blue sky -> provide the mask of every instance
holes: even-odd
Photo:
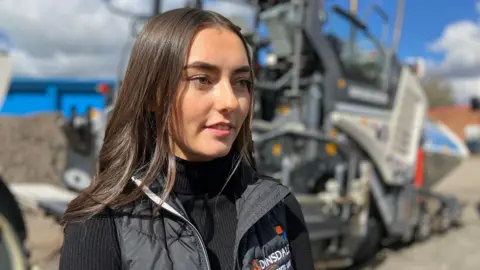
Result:
[[[403,33],[399,52],[402,57],[412,55],[423,56],[427,58],[432,58],[439,61],[442,57],[441,55],[430,53],[428,49],[429,44],[440,37],[445,27],[454,22],[464,19],[473,20],[477,20],[478,14],[475,9],[475,0],[461,0],[457,1],[447,0],[411,0],[406,2]],[[383,1],[390,4],[389,9],[394,10],[393,1]]]
[[[446,26],[454,22],[464,19],[473,20],[477,20],[478,14],[475,9],[475,0],[461,0],[457,1],[447,0],[405,0],[405,10],[403,22],[402,36],[399,46],[399,56],[403,59],[410,56],[421,56],[439,61],[443,58],[442,54],[430,52],[428,48],[429,44],[438,39]],[[397,1],[391,0],[363,0],[359,0],[359,15],[364,14],[366,7],[373,3],[378,3],[388,14],[392,23],[395,18],[395,13]],[[380,28],[380,20],[372,16],[369,22],[369,26],[375,34],[379,34]],[[328,4],[337,4],[348,9],[349,4],[349,0],[334,0]]]

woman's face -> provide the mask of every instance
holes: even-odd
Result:
[[[177,117],[179,121],[174,121],[173,141],[175,154],[179,157],[187,160],[200,161],[210,160],[228,154],[249,112],[251,94],[249,89],[251,84],[250,71],[247,52],[240,38],[231,31],[219,28],[207,28],[198,32],[193,41],[186,63],[184,71],[184,78],[178,89],[179,93],[176,108]]]

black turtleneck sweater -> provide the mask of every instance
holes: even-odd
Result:
[[[173,191],[184,207],[189,218],[200,232],[207,247],[212,270],[229,269],[231,264],[236,228],[236,212],[235,201],[241,193],[241,181],[235,173],[227,184],[226,181],[234,162],[231,155],[227,156],[210,162],[195,163],[177,159],[177,171],[176,180]],[[66,226],[64,242],[61,253],[60,264],[60,270],[121,270],[121,255],[113,220],[102,214],[86,221],[82,225],[70,224]],[[303,270],[314,269],[311,257],[311,250],[307,231],[299,204],[293,195],[288,195],[286,199],[288,224],[286,230],[289,237],[291,250],[295,269]]]

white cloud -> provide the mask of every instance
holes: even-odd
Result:
[[[467,102],[472,95],[480,95],[480,21],[461,20],[453,23],[446,26],[441,36],[429,45],[429,49],[434,52],[443,53],[444,57],[440,62],[436,63],[430,62],[428,66],[431,69],[446,75],[450,79],[455,90],[455,94],[458,102],[462,103]],[[480,1],[478,1],[476,7],[480,14]]]
[[[0,29],[7,34],[14,47],[12,54],[14,58],[14,71],[16,75],[29,76],[58,76],[81,77],[111,77],[115,76],[121,56],[126,54],[121,48],[131,43],[130,32],[130,20],[126,17],[119,16],[109,11],[103,0],[70,0],[66,1],[50,0],[0,0]],[[148,14],[152,9],[152,0],[111,0],[114,5],[135,13]],[[235,13],[246,14],[246,10],[238,5],[232,8],[231,4],[223,3],[209,8],[227,15],[236,15],[231,13],[233,9]],[[165,0],[161,9],[166,10],[183,6],[187,0]]]
[[[473,76],[475,77],[465,78],[453,78],[451,79],[451,83],[453,87],[454,90],[455,88],[455,95],[457,102],[462,103],[467,103],[469,102],[471,97],[474,96],[480,96],[480,76]]]
[[[108,74],[115,66],[122,46],[127,40],[128,26],[128,20],[111,14],[101,2],[96,0],[71,0],[67,1],[45,0],[40,1],[32,0],[2,0],[0,4],[0,24],[11,40],[13,46],[14,70],[17,75],[34,76],[58,76],[65,75],[74,76],[77,71],[81,76],[91,77],[100,74]]]
[[[457,77],[461,76],[468,77],[480,74],[480,25],[471,21],[460,21],[447,26],[443,32],[441,37],[435,41],[430,45],[430,49],[435,52],[440,52],[446,54],[439,68],[442,71],[449,75]]]

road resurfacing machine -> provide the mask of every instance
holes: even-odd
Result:
[[[269,39],[252,38],[260,46],[270,45],[270,53],[266,55],[266,65],[258,69],[256,87],[258,104],[257,119],[254,124],[257,163],[261,171],[277,178],[290,187],[302,204],[312,239],[314,258],[331,266],[343,267],[363,261],[372,256],[381,245],[400,242],[405,243],[424,240],[434,231],[443,232],[458,221],[462,207],[456,198],[422,189],[422,137],[428,102],[418,78],[407,65],[400,62],[396,56],[396,47],[399,39],[404,3],[398,0],[397,13],[391,49],[371,33],[369,28],[355,14],[357,1],[351,1],[351,10],[347,11],[335,5],[327,13],[322,1],[314,0],[285,1],[271,5],[265,4],[259,14],[259,20],[266,25]],[[388,17],[377,5],[370,8],[385,22],[383,29],[388,29]]]
[[[314,259],[319,265],[330,268],[343,268],[362,263],[369,259],[383,246],[395,243],[410,243],[427,239],[434,231],[443,232],[458,223],[462,208],[457,198],[422,189],[422,158],[423,128],[426,117],[427,101],[419,79],[409,66],[400,62],[395,55],[400,34],[403,1],[399,0],[392,44],[389,49],[384,41],[375,37],[365,23],[356,16],[356,1],[351,1],[351,10],[347,11],[338,6],[328,8],[319,0],[271,1],[237,1],[233,4],[246,5],[256,11],[254,23],[266,26],[268,36],[263,38],[257,31],[244,32],[252,47],[256,72],[256,95],[255,118],[253,125],[256,163],[261,172],[274,177],[289,187],[301,203],[311,238]],[[104,115],[93,120],[88,117],[81,121],[82,116],[75,116],[66,124],[65,129],[70,135],[70,145],[77,145],[82,141],[90,142],[90,150],[83,154],[77,150],[70,150],[69,156],[83,157],[88,169],[83,169],[82,184],[77,185],[72,174],[64,181],[70,189],[81,191],[90,180],[94,162],[90,157],[96,155],[101,145],[93,142],[101,141]],[[388,16],[377,6],[371,6],[370,13],[378,15],[384,22],[384,37],[388,28]],[[67,165],[66,173],[78,168],[74,158]],[[263,65],[259,61],[265,50],[270,51],[263,55]],[[76,130],[83,136],[73,136]]]

